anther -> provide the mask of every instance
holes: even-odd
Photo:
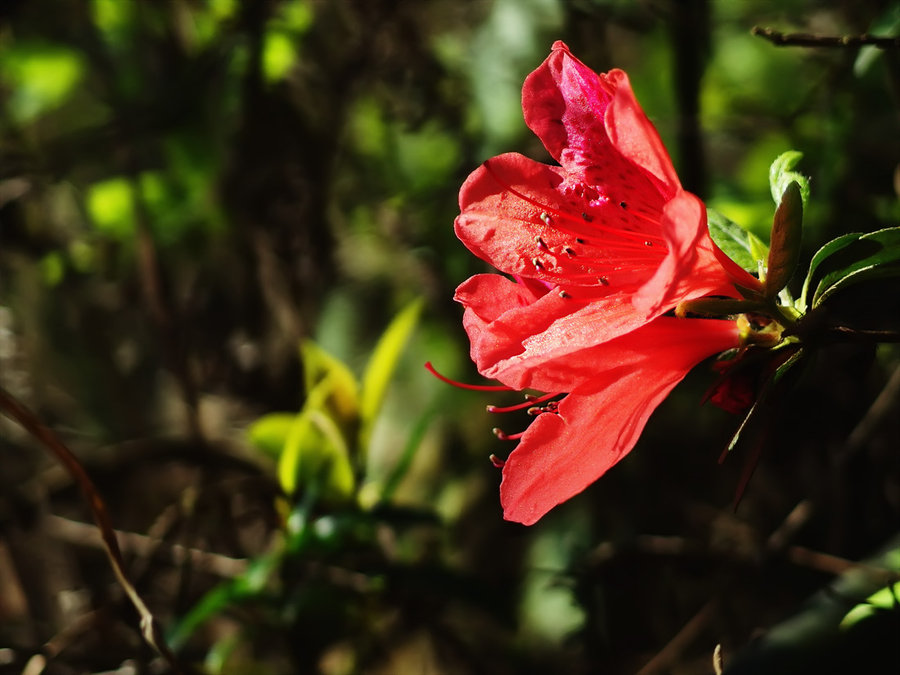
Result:
[[[609,281],[607,277],[603,276],[602,276],[598,278],[598,282],[603,286],[607,286],[609,285]]]
[[[541,212],[540,217],[540,218],[545,224],[549,226],[551,224],[551,220],[550,215],[546,212]]]
[[[524,432],[513,434],[507,434],[500,429],[496,427],[492,429],[492,433],[501,441],[512,441],[519,440],[524,434]]]
[[[541,237],[539,236],[535,236],[534,240],[536,244],[537,244],[539,248],[545,249],[547,248],[545,243]]]
[[[574,257],[576,253],[575,250],[570,247],[566,246],[565,248],[564,246],[564,252],[568,255]]]
[[[584,244],[585,242],[585,240],[581,238],[577,237],[576,236],[575,241],[576,243],[580,244]]]
[[[566,291],[562,290],[560,290],[558,294],[560,298],[565,299],[567,299],[571,297]]]
[[[532,258],[532,263],[536,269],[541,270],[543,269],[543,265],[539,259],[537,258]]]
[[[498,457],[494,454],[492,454],[488,457],[490,461],[495,468],[503,468],[505,464],[505,460]]]
[[[644,241],[644,245],[648,247],[652,247],[653,245],[652,241],[646,240]]]

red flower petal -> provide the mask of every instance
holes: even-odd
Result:
[[[670,196],[681,186],[665,149],[655,129],[637,103],[626,74],[621,69],[598,75],[572,55],[564,43],[556,42],[550,55],[526,80],[523,89],[523,108],[527,124],[541,139],[552,156],[569,172],[582,174],[589,183],[594,176],[600,176],[618,201],[627,201],[649,189],[654,189]]]
[[[592,355],[595,365],[592,382],[572,392],[559,403],[558,414],[544,413],[533,422],[504,464],[501,498],[505,519],[532,525],[553,507],[580,492],[606,472],[632,449],[652,412],[689,370],[704,358],[738,345],[738,333],[734,322],[662,317],[635,331],[595,348]]]
[[[509,153],[491,159],[470,175],[460,191],[460,213],[455,222],[456,235],[473,253],[507,274],[538,279],[568,289],[590,289],[589,295],[602,297],[614,291],[635,290],[651,277],[666,256],[666,240],[660,224],[664,203],[656,192],[631,205],[612,201],[589,185],[573,183],[561,168],[544,165],[517,154]]]
[[[646,322],[634,312],[628,294],[615,294],[587,303],[564,297],[552,290],[539,297],[526,287],[498,275],[484,274],[470,278],[457,289],[455,299],[466,307],[463,322],[471,343],[471,356],[483,376],[500,381],[514,389],[537,389],[543,391],[569,391],[579,383],[591,378],[597,366],[591,355],[582,355],[600,344],[632,331]]]

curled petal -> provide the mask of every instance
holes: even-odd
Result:
[[[551,290],[538,297],[529,288],[498,275],[484,274],[470,278],[457,289],[455,299],[465,306],[463,324],[471,343],[471,356],[482,375],[516,389],[532,388],[544,391],[570,391],[575,384],[592,378],[597,365],[590,354],[596,346],[633,330],[644,323],[643,318],[635,313],[628,294],[617,294],[587,303],[580,303]]]
[[[739,297],[733,285],[731,276],[722,266],[714,253],[714,246],[708,232],[705,206],[700,199],[691,193],[681,190],[665,206],[663,212],[663,228],[668,246],[668,254],[653,276],[634,296],[633,303],[636,309],[644,314],[649,320],[684,301],[709,295],[723,295],[731,297]]]
[[[560,402],[557,414],[542,414],[533,422],[505,463],[501,488],[501,499],[506,519],[531,525],[553,507],[580,492],[622,459],[634,446],[652,412],[691,368],[706,357],[738,345],[738,335],[734,322],[725,321],[661,317],[642,328],[596,348],[591,355],[597,364],[592,381],[574,390]]]

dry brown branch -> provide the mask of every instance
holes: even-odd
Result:
[[[177,544],[171,544],[163,540],[137,533],[114,530],[121,550],[126,553],[143,557],[149,557],[161,551],[173,565],[179,566],[188,561],[195,570],[212,574],[224,578],[233,578],[245,572],[248,564],[247,560],[227,556]],[[45,528],[52,536],[75,545],[93,547],[104,545],[95,526],[54,515],[48,515],[44,520]]]
[[[175,673],[184,672],[164,640],[159,625],[129,579],[126,571],[116,535],[104,501],[85,470],[77,458],[50,428],[46,427],[32,412],[0,386],[0,410],[31,434],[63,464],[79,486],[100,531],[106,552],[115,576],[139,615],[141,632],[146,642],[162,656]]]

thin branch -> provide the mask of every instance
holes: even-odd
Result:
[[[0,386],[0,411],[18,424],[44,445],[65,467],[79,486],[102,536],[105,550],[116,578],[139,615],[141,632],[146,642],[160,654],[176,674],[184,672],[165,642],[159,625],[127,576],[123,559],[107,508],[98,490],[77,458],[49,427],[44,425],[37,416]]]
[[[714,596],[704,604],[701,608],[661,650],[638,671],[638,675],[649,675],[660,673],[670,672],[673,666],[677,664],[682,654],[698,637],[707,627],[714,617],[719,601],[718,596]]]
[[[751,31],[753,35],[761,37],[778,46],[816,47],[823,48],[847,48],[867,46],[873,46],[880,49],[900,49],[900,37],[874,36],[866,34],[854,36],[826,36],[803,33],[785,33],[769,28],[754,26]]]
[[[248,561],[177,544],[171,544],[161,539],[132,532],[113,530],[122,550],[129,554],[147,557],[153,556],[157,551],[162,551],[167,559],[174,565],[181,565],[189,560],[194,569],[228,579],[239,576],[247,570]],[[96,538],[97,530],[94,526],[54,515],[47,515],[45,519],[47,528],[50,534],[59,539],[76,545],[94,547],[101,544]]]

